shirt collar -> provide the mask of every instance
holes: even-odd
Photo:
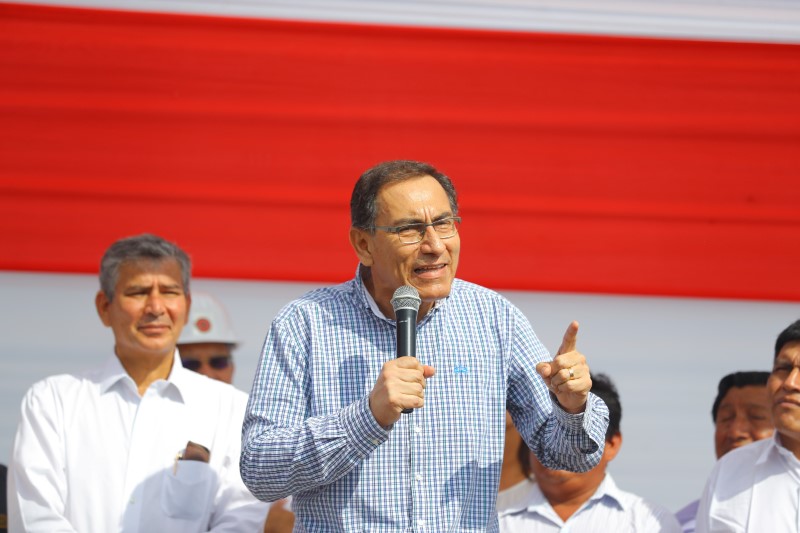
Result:
[[[550,505],[537,483],[532,488],[525,499],[518,505],[509,508],[499,512],[498,515],[502,516],[510,514],[515,514],[526,510],[535,513],[542,515],[544,515],[544,509]]]
[[[518,513],[525,510],[544,516],[549,516],[546,510],[551,507],[548,501],[537,484],[530,492],[528,498],[523,504],[514,509],[510,509],[500,512],[499,516],[510,514]],[[618,505],[622,510],[626,510],[628,506],[622,496],[622,491],[617,487],[610,474],[606,473],[605,477],[593,495],[580,508],[576,513],[587,506],[589,502],[607,497]]]
[[[101,394],[106,393],[118,383],[128,383],[130,388],[138,393],[136,385],[132,379],[127,373],[116,354],[108,359],[100,372],[100,390]],[[189,375],[191,372],[183,367],[177,347],[174,352],[172,368],[168,377],[164,380],[157,380],[166,383],[163,387],[164,392],[173,388],[177,393],[178,398],[184,401],[187,391],[190,387],[188,382],[193,377]]]
[[[606,473],[605,477],[600,485],[593,495],[590,497],[589,501],[598,500],[607,497],[615,502],[623,511],[627,510],[627,504],[622,492],[617,486],[612,477],[609,473]]]
[[[361,295],[361,299],[365,306],[369,308],[375,316],[382,320],[394,323],[394,320],[387,317],[382,313],[373,297],[369,292],[364,283],[361,274],[361,269],[366,267],[359,263],[357,268],[355,277],[356,283],[360,290],[358,291]],[[430,311],[422,320],[424,322],[432,315],[434,311],[442,307],[447,298],[443,298],[435,301]]]
[[[787,448],[782,444],[779,432],[776,429],[771,439],[772,443],[768,446],[765,446],[757,461],[757,464],[761,464],[767,462],[770,454],[773,450],[781,457],[788,467],[796,472],[800,472],[800,460]]]
[[[116,356],[112,356],[107,359],[100,372],[100,390],[101,394],[105,393],[117,383],[127,379],[135,390],[135,385]]]

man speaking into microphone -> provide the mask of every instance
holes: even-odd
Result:
[[[266,339],[245,416],[240,467],[245,484],[259,498],[270,502],[294,494],[295,532],[497,532],[495,504],[503,452],[506,408],[510,412],[518,431],[546,468],[585,472],[597,464],[602,454],[609,414],[603,401],[593,395],[586,358],[576,349],[577,323],[570,324],[555,358],[542,346],[524,315],[500,294],[456,278],[460,246],[457,194],[450,179],[428,164],[412,161],[391,161],[374,166],[359,178],[352,193],[350,242],[360,262],[355,277],[350,282],[313,291],[286,306],[273,321]],[[398,352],[398,329],[392,301],[397,290],[408,285],[419,295],[414,344],[416,358]]]

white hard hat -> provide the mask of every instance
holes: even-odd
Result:
[[[208,293],[192,291],[191,296],[191,305],[189,319],[179,339],[177,344],[215,343],[238,344],[238,339],[233,329],[228,315],[221,303]]]

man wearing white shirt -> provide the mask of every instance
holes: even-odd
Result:
[[[772,437],[729,452],[717,462],[708,480],[697,514],[697,533],[726,532],[743,532],[798,533],[800,527],[800,319],[781,332],[776,342],[773,369],[767,381],[767,388],[775,430]]]
[[[622,439],[620,430],[621,406],[616,388],[608,377],[602,374],[591,374],[592,392],[603,399],[609,410],[609,421],[604,452],[598,466],[585,473],[577,473],[547,469],[531,454],[531,465],[536,481],[532,486],[527,500],[499,512],[500,533],[680,533],[680,527],[674,516],[665,508],[633,494],[620,490],[606,471],[608,465],[620,450]]]
[[[774,429],[770,413],[771,408],[766,389],[769,372],[761,371],[741,371],[726,375],[719,382],[717,395],[712,407],[712,417],[715,427],[714,437],[716,457],[718,459],[732,450],[772,436]],[[676,513],[676,517],[681,525],[684,533],[695,533],[697,511],[700,499],[696,499]]]
[[[100,320],[114,332],[114,352],[102,366],[86,372],[54,376],[34,384],[24,398],[9,474],[9,532],[54,532],[223,532],[258,531],[268,508],[249,494],[237,472],[240,449],[239,431],[247,399],[243,392],[183,368],[175,345],[187,318],[190,303],[189,286],[190,263],[187,255],[174,244],[150,234],[115,241],[103,257],[100,270],[100,288],[95,301]]]

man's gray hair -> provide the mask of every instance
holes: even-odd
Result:
[[[106,251],[101,261],[99,278],[101,289],[109,301],[113,301],[115,290],[122,264],[141,261],[153,261],[158,262],[170,259],[177,260],[181,270],[183,289],[185,293],[189,294],[191,263],[189,256],[177,245],[158,236],[150,234],[144,234],[121,239],[113,243]]]

